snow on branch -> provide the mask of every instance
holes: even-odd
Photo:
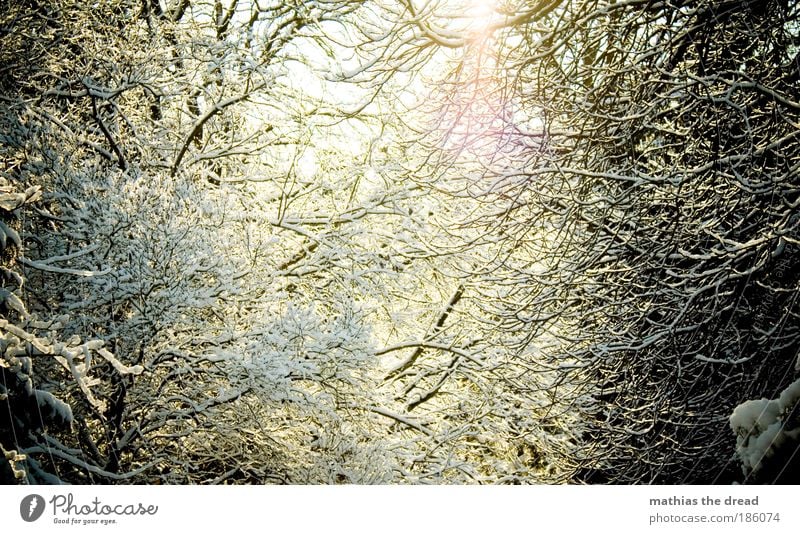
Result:
[[[60,274],[67,274],[85,277],[97,277],[106,275],[113,271],[110,268],[99,271],[92,270],[76,269],[59,267],[38,261],[32,260],[21,256],[16,259],[22,264],[35,269],[48,272]]]

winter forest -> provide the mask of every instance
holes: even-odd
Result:
[[[788,483],[800,481],[800,8],[793,0],[2,0],[0,15],[0,481],[9,484],[675,484]]]

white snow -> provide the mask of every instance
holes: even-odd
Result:
[[[737,436],[737,454],[742,461],[743,469],[745,473],[758,471],[761,467],[763,460],[774,455],[776,450],[782,446],[788,441],[800,439],[800,428],[788,429],[785,425],[785,417],[800,399],[800,378],[783,390],[777,399],[767,399],[749,400],[737,406],[730,418],[730,424],[731,428]]]
[[[780,410],[777,400],[762,399],[756,400],[750,400],[743,403],[736,407],[730,418],[730,423],[731,427],[735,432],[739,433],[739,431],[750,432],[752,428],[762,432],[775,421],[780,416]]]
[[[141,365],[127,366],[123,364],[111,353],[104,348],[97,349],[97,353],[109,362],[121,375],[129,374],[138,375],[142,373],[144,369]]]
[[[49,392],[39,389],[35,390],[35,395],[38,405],[42,408],[49,408],[56,417],[68,424],[73,422],[73,414],[70,406],[66,403],[57,398]]]

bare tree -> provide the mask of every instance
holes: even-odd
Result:
[[[493,5],[453,1],[278,2],[109,0],[94,7],[66,0],[52,4],[22,2],[2,15],[0,58],[2,313],[1,398],[12,409],[0,421],[4,479],[186,483],[345,482],[722,482],[741,478],[737,457],[746,461],[745,481],[785,480],[794,473],[791,461],[758,468],[749,452],[761,433],[752,398],[773,399],[781,409],[774,419],[790,438],[796,421],[797,297],[798,10],[791,2],[708,1],[697,3],[566,1]],[[791,458],[793,440],[786,439],[780,455]]]
[[[411,37],[394,41],[400,57],[419,57],[432,47],[455,49],[459,55],[442,77],[444,127],[431,130],[430,150],[444,151],[446,167],[462,186],[452,191],[482,204],[469,228],[502,243],[501,252],[479,272],[479,279],[514,286],[486,306],[510,332],[526,331],[522,338],[505,337],[522,351],[533,345],[542,349],[531,366],[556,371],[571,388],[559,392],[560,402],[581,411],[589,425],[575,463],[577,478],[594,482],[716,482],[737,479],[733,438],[727,429],[727,417],[742,398],[775,395],[791,381],[797,347],[795,253],[798,217],[796,212],[797,94],[797,6],[786,2],[610,3],[590,1],[511,6],[488,17],[478,30],[463,26],[444,3],[408,4],[401,17]]]

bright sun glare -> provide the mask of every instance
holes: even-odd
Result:
[[[497,14],[497,0],[469,0],[469,15],[471,19],[471,29],[475,31],[482,32],[490,25]]]

